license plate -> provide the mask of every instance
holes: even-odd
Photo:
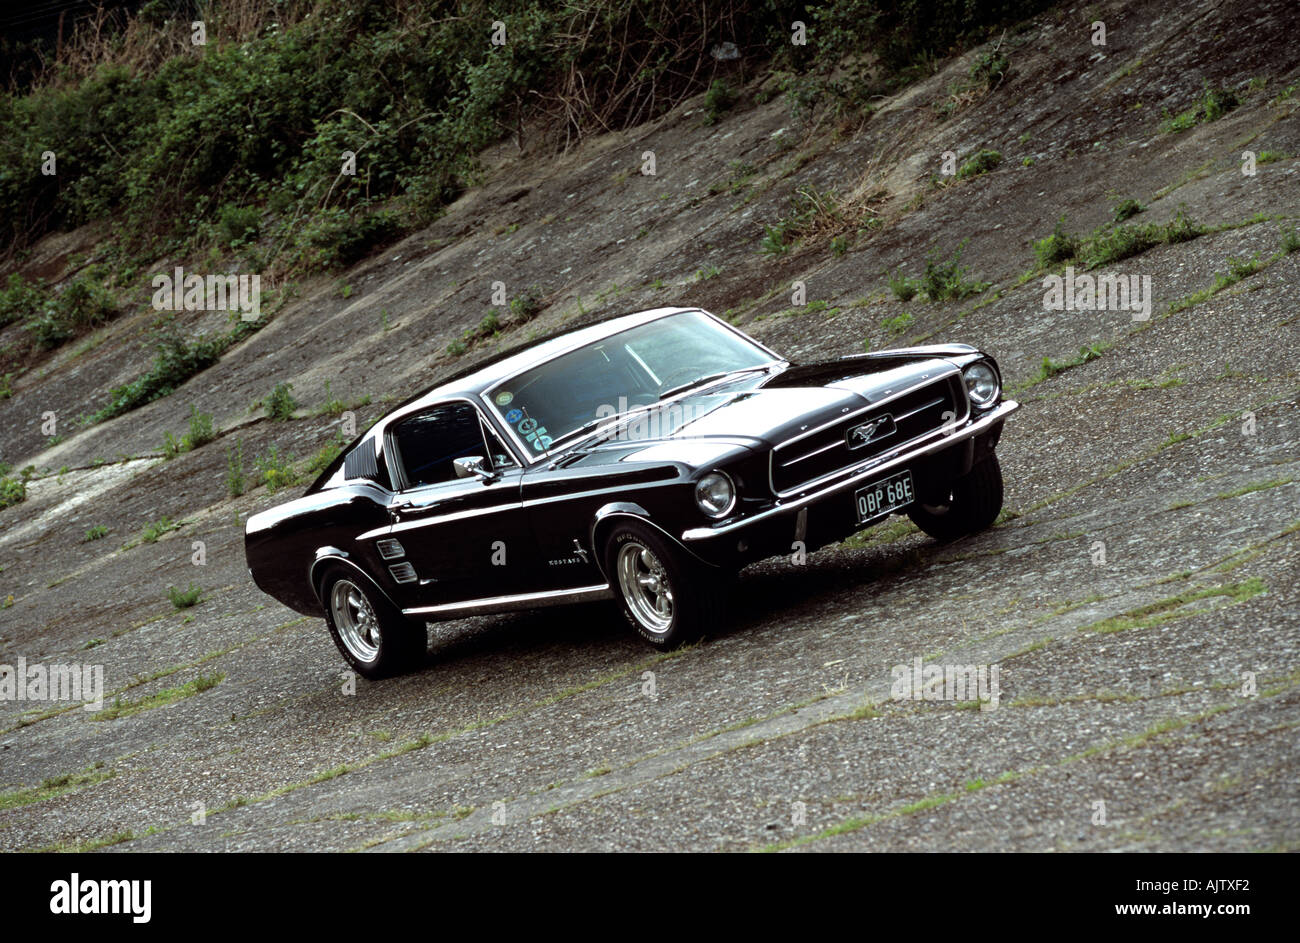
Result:
[[[855,491],[855,501],[858,522],[863,523],[896,510],[912,503],[915,499],[912,477],[910,471],[905,471],[873,483]]]

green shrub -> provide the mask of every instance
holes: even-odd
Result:
[[[724,80],[718,79],[711,84],[705,95],[704,102],[706,124],[713,124],[718,120],[722,113],[730,109],[736,103],[736,95],[734,91]]]
[[[225,477],[227,490],[230,497],[237,497],[243,494],[246,486],[243,458],[243,447],[242,438],[238,438],[234,448],[227,447],[227,468]]]
[[[1289,254],[1300,249],[1300,233],[1298,233],[1295,224],[1291,224],[1288,226],[1282,227],[1280,231],[1280,239],[1281,249],[1284,254]]]
[[[788,222],[783,220],[774,225],[765,227],[765,234],[760,245],[761,250],[764,254],[773,255],[782,255],[791,248],[792,243],[786,241],[786,233]]]
[[[281,383],[276,385],[265,402],[266,415],[273,421],[285,421],[291,419],[298,405],[291,394],[292,384],[286,383]]]
[[[522,323],[530,320],[540,313],[544,306],[540,290],[535,286],[530,286],[511,299],[509,306],[514,319]]]
[[[322,446],[311,456],[307,460],[304,467],[305,475],[313,479],[320,475],[341,453],[347,443],[342,438],[341,434],[332,441]]]
[[[336,209],[318,213],[313,221],[304,230],[301,241],[311,249],[307,257],[310,265],[328,268],[347,267],[359,261],[375,249],[396,239],[402,233],[403,228],[396,213],[388,210],[378,210],[359,215]]]
[[[14,478],[5,476],[0,478],[0,509],[20,503],[26,498],[26,482],[24,478]]]
[[[105,525],[96,525],[86,530],[83,542],[90,542],[101,539],[107,535],[109,531]]]
[[[101,422],[125,413],[169,394],[191,377],[216,362],[230,341],[230,337],[209,338],[203,335],[191,343],[183,339],[172,329],[167,329],[156,342],[157,351],[153,365],[148,372],[133,382],[111,390],[108,403],[91,417],[93,422]]]
[[[1206,81],[1201,97],[1193,107],[1176,115],[1165,114],[1160,127],[1161,133],[1178,133],[1189,129],[1199,124],[1218,120],[1239,105],[1239,100],[1232,90],[1213,87]]]
[[[198,412],[196,406],[190,405],[189,432],[184,436],[182,444],[185,451],[192,451],[214,440],[215,435],[212,415]]]
[[[168,588],[168,597],[175,609],[179,610],[192,607],[200,601],[203,591],[191,581],[186,590],[179,590],[175,585]]]
[[[28,281],[18,274],[11,274],[4,288],[0,290],[0,328],[12,323],[32,319],[38,316],[38,312],[44,311],[50,297],[48,292],[41,283]]]
[[[169,461],[183,452],[182,442],[170,431],[165,431],[163,447],[162,451],[164,460]]]
[[[891,334],[901,334],[911,327],[915,320],[914,316],[910,313],[904,312],[894,317],[887,318],[882,321],[882,327]]]
[[[1004,80],[1010,74],[1010,62],[1009,57],[998,49],[993,49],[980,54],[972,64],[969,70],[969,76],[973,81],[990,88]]]
[[[964,179],[989,172],[1001,163],[1002,155],[998,152],[990,150],[980,150],[961,165],[956,175],[957,179]]]
[[[219,218],[219,227],[225,243],[229,245],[255,241],[259,235],[261,213],[254,207],[240,207],[230,204],[221,207]]]
[[[1067,232],[1064,227],[1065,218],[1063,214],[1058,220],[1052,233],[1048,236],[1034,242],[1034,251],[1039,267],[1046,269],[1073,258],[1078,254],[1080,243],[1078,236]]]
[[[1123,222],[1135,215],[1142,212],[1145,208],[1136,200],[1131,198],[1123,200],[1116,205],[1114,211],[1114,220],[1117,222]]]
[[[905,303],[915,297],[919,290],[917,281],[904,275],[900,269],[890,273],[888,277],[888,284],[895,297]]]
[[[145,543],[156,543],[164,535],[179,528],[180,524],[171,520],[168,516],[164,516],[157,521],[146,525],[141,534],[141,540]]]
[[[268,452],[254,460],[254,464],[258,471],[261,483],[266,485],[269,492],[274,493],[282,488],[292,486],[298,483],[299,476],[289,457],[280,455],[276,447],[272,445]]]
[[[990,283],[971,280],[966,277],[967,269],[960,265],[960,256],[966,242],[962,242],[948,259],[940,259],[936,250],[928,255],[925,270],[920,280],[921,288],[925,291],[928,301],[958,300],[986,289]]]

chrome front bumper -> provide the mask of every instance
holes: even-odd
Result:
[[[699,527],[686,530],[681,534],[684,542],[699,541],[726,535],[777,517],[794,512],[827,498],[852,489],[890,470],[951,447],[955,444],[986,432],[1019,408],[1019,404],[1012,400],[1004,400],[994,409],[957,431],[902,453],[885,453],[845,470],[843,476],[833,483],[813,492],[779,501],[772,507],[744,518],[710,527]]]

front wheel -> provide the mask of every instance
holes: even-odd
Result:
[[[1003,478],[996,455],[991,454],[973,466],[969,473],[956,480],[945,490],[936,495],[928,495],[924,501],[911,505],[907,512],[912,521],[925,533],[936,539],[948,540],[982,531],[993,524],[1001,510],[1003,501]]]
[[[640,636],[654,647],[665,650],[690,642],[718,626],[722,618],[726,584],[723,573],[703,566],[687,556],[653,528],[636,522],[618,524],[605,544],[606,571],[620,601],[624,615]]]
[[[325,607],[327,624],[334,642],[345,659],[358,673],[370,679],[378,679],[409,671],[418,665],[427,652],[427,631],[425,625],[408,620],[360,576],[336,567],[326,574],[322,581],[322,597]]]

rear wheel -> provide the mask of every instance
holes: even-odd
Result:
[[[669,649],[694,640],[718,626],[721,622],[727,582],[722,572],[710,569],[689,558],[651,527],[635,522],[617,524],[605,545],[606,572],[621,603],[625,617],[643,639],[658,649]]]
[[[969,473],[953,482],[948,489],[937,494],[926,496],[924,500],[910,506],[907,513],[913,522],[928,535],[937,539],[948,540],[982,531],[993,524],[1001,510],[1003,501],[1003,480],[996,454],[991,454],[972,467]]]
[[[427,650],[426,625],[408,620],[359,575],[335,567],[325,575],[322,582],[322,595],[331,636],[346,661],[360,674],[371,679],[387,677],[414,669],[423,659]]]

